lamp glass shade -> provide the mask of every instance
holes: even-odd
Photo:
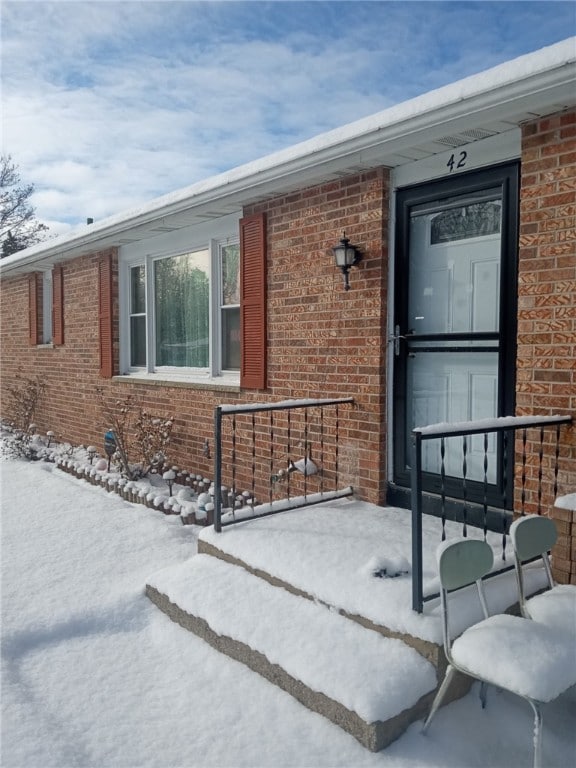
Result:
[[[345,238],[343,238],[338,245],[333,247],[333,251],[337,267],[350,267],[356,262],[356,247],[348,245],[349,241]]]

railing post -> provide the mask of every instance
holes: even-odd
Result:
[[[423,610],[423,575],[422,552],[422,435],[418,432],[412,432],[411,492],[412,522],[412,609],[420,614]]]
[[[214,527],[214,531],[220,533],[222,529],[221,518],[221,505],[222,503],[220,490],[222,482],[222,447],[221,442],[222,432],[221,428],[222,422],[222,414],[220,406],[216,406],[214,412]]]

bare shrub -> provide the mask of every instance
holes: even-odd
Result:
[[[46,385],[39,376],[31,377],[24,376],[20,368],[15,377],[15,381],[12,385],[8,387],[9,401],[9,415],[12,426],[23,433],[29,433],[34,421],[35,416],[39,402],[46,390]]]
[[[155,416],[140,408],[134,422],[135,432],[135,448],[139,453],[144,476],[153,470],[160,471],[167,459],[166,454],[171,438],[173,419]]]
[[[36,431],[36,426],[33,422],[40,401],[46,390],[46,385],[39,376],[31,377],[24,376],[20,368],[15,377],[14,383],[7,387],[8,397],[8,418],[6,422],[11,430],[9,437],[9,447],[8,451],[10,455],[31,459],[36,458],[36,451],[32,444],[32,439]]]
[[[129,394],[121,399],[107,398],[101,388],[96,388],[97,396],[106,425],[114,434],[116,446],[115,456],[123,476],[129,479],[146,476],[152,471],[160,471],[167,460],[167,452],[172,433],[173,418],[151,414],[135,404],[133,395]]]

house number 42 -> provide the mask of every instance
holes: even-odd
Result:
[[[450,170],[450,172],[465,167],[467,158],[467,151],[461,151],[460,153],[455,155],[454,153],[451,155],[446,165]]]

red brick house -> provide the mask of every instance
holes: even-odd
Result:
[[[576,409],[576,41],[575,37],[158,199],[141,208],[88,225],[10,256],[2,261],[2,380],[8,384],[20,366],[25,373],[41,372],[49,389],[37,421],[40,429],[57,429],[69,442],[101,444],[103,424],[93,395],[97,385],[120,396],[132,391],[150,410],[176,414],[173,460],[209,473],[212,469],[204,448],[212,433],[212,411],[217,404],[319,397],[354,397],[355,405],[341,436],[340,463],[349,482],[363,499],[380,504],[405,501],[408,485],[407,440],[413,425],[515,414],[573,414]],[[331,248],[345,235],[363,256],[350,273],[350,290],[346,291]],[[558,481],[561,494],[576,490],[576,448],[573,431],[567,431]]]

